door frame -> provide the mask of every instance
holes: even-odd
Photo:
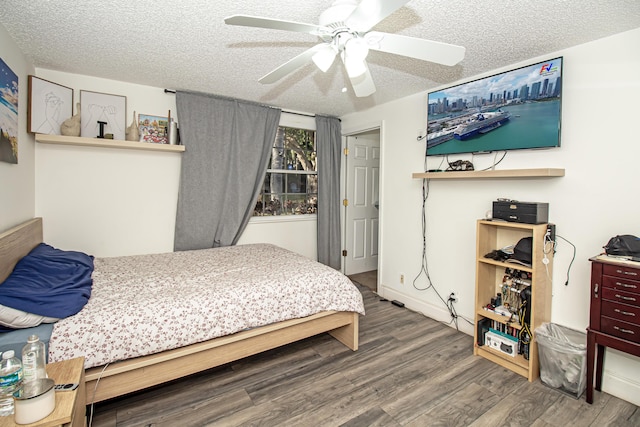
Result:
[[[384,213],[384,187],[382,184],[384,181],[384,151],[385,143],[384,120],[381,121],[357,126],[350,128],[342,128],[342,147],[341,178],[340,188],[341,200],[346,199],[347,162],[344,155],[344,150],[347,146],[347,138],[360,134],[377,130],[379,132],[380,146],[379,183],[378,187],[379,191],[378,232],[378,283],[375,285],[379,286],[380,279],[383,266],[383,226],[382,228]],[[343,248],[345,250],[347,230],[348,225],[344,219],[346,218],[346,207],[341,204],[341,239]],[[345,274],[345,257],[341,257],[341,271]]]

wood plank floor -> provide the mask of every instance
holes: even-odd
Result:
[[[367,287],[374,292],[378,291],[377,290],[377,270],[373,270],[367,272],[359,273],[348,276],[351,280]]]
[[[529,383],[522,377],[472,354],[473,338],[415,312],[392,305],[361,285],[367,313],[360,321],[360,349],[354,353],[326,334],[321,335],[152,389],[94,406],[93,427],[134,426],[471,426],[623,426],[640,426],[639,407],[604,393],[595,392],[594,405],[586,404],[584,395],[576,400],[539,382]]]

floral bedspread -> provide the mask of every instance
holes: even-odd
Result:
[[[85,368],[159,352],[230,334],[247,329],[289,319],[305,317],[323,311],[333,310],[365,313],[361,294],[348,278],[336,270],[284,249],[268,244],[253,244],[210,249],[170,253],[94,259],[94,280],[91,298],[80,312],[56,323],[49,344],[49,361],[54,362],[81,356],[85,356]]]

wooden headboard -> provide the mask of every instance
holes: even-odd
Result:
[[[17,262],[31,251],[36,246],[43,241],[43,237],[42,218],[35,218],[16,226],[0,234],[0,283],[4,281],[12,272]]]

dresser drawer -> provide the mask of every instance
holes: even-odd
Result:
[[[640,268],[628,266],[620,265],[603,264],[603,275],[608,275],[627,278],[633,280],[640,281]]]
[[[603,286],[637,294],[640,295],[640,282],[635,281],[620,277],[614,276],[603,276]]]
[[[608,317],[634,324],[640,324],[640,306],[633,306],[625,304],[621,304],[604,300],[602,303],[601,314]]]
[[[617,289],[606,287],[602,287],[602,296],[603,300],[607,300],[612,301],[634,306],[640,306],[640,294],[623,291]]]
[[[617,320],[604,316],[601,319],[601,332],[608,334],[634,342],[640,343],[640,326]]]

